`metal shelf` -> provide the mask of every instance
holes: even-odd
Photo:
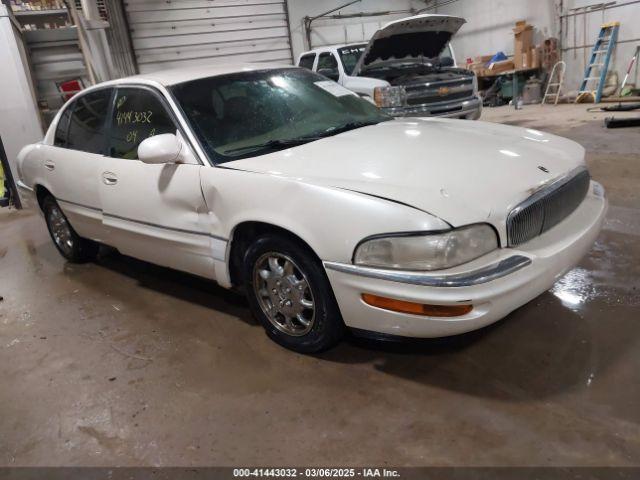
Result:
[[[54,9],[50,10],[31,10],[15,11],[13,12],[16,17],[44,16],[54,16],[67,15],[68,12],[67,9]]]

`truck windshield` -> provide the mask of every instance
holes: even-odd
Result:
[[[361,44],[363,45],[358,45],[343,47],[337,50],[341,60],[344,68],[345,74],[350,76],[353,72],[358,61],[366,48],[366,44]]]
[[[450,58],[455,61],[451,48],[451,46],[448,42],[441,53],[440,52],[439,58],[442,59],[446,58]]]
[[[215,164],[266,154],[391,119],[377,109],[374,105],[341,86],[317,74],[297,68],[247,72],[204,78],[176,85],[170,89],[181,107],[192,129],[209,156]]]

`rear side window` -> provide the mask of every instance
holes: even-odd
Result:
[[[338,66],[337,60],[334,55],[330,52],[326,52],[319,55],[317,70],[326,69],[337,70]]]
[[[177,127],[161,100],[150,90],[139,88],[119,88],[117,94],[111,124],[109,143],[109,156],[114,158],[131,159],[138,159],[137,149],[142,141],[155,135],[177,132]]]
[[[54,145],[58,147],[65,147],[67,142],[67,134],[71,113],[74,107],[74,104],[71,104],[63,111],[56,127],[54,139]]]
[[[102,89],[97,91],[86,94],[76,100],[71,117],[68,131],[66,148],[73,149],[98,154],[104,154],[105,140],[105,125],[111,97],[113,89]]]
[[[314,54],[308,54],[303,56],[302,56],[299,61],[299,67],[305,68],[311,70],[312,70],[316,55]]]

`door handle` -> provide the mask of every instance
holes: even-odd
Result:
[[[102,176],[103,182],[106,185],[113,185],[117,184],[118,180],[117,175],[112,172],[103,172]]]
[[[44,162],[44,166],[47,170],[52,171],[55,169],[55,162],[49,159],[48,159]]]

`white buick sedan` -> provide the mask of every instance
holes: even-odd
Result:
[[[584,149],[574,142],[534,130],[484,123],[429,118],[393,119],[339,85],[309,71],[293,67],[269,68],[262,65],[239,65],[161,72],[104,83],[77,94],[58,114],[42,142],[24,148],[17,159],[21,190],[32,195],[43,213],[54,244],[66,259],[77,263],[95,258],[99,244],[109,245],[130,256],[216,280],[223,287],[244,289],[253,313],[276,343],[300,352],[315,352],[334,346],[349,328],[357,333],[409,337],[438,337],[462,333],[491,324],[547,290],[589,250],[601,227],[607,205],[602,186],[591,180],[584,161]]]

